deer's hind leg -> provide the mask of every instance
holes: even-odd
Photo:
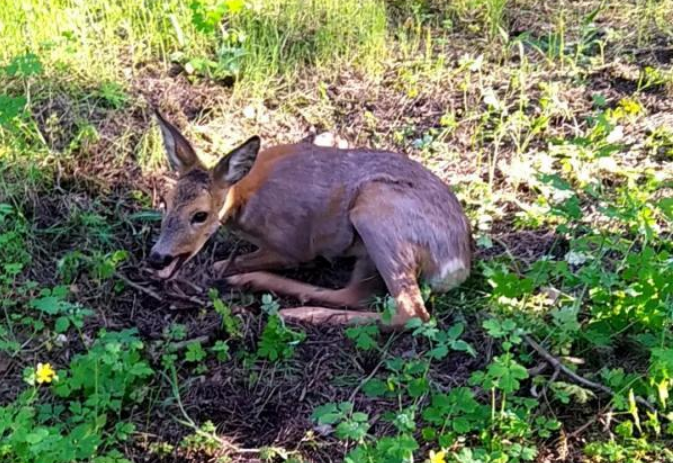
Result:
[[[349,285],[341,289],[330,289],[313,285],[277,275],[269,272],[252,272],[234,275],[227,278],[226,281],[234,286],[250,288],[257,291],[267,291],[297,298],[303,303],[310,302],[319,303],[337,307],[365,307],[377,288],[378,276],[372,264],[364,258],[357,260]]]
[[[254,272],[232,276],[227,279],[228,283],[236,286],[247,287],[260,291],[268,291],[297,298],[303,303],[311,302],[327,305],[333,307],[345,307],[356,308],[365,307],[370,299],[380,289],[380,280],[374,265],[367,256],[363,255],[357,259],[349,284],[344,288],[335,290],[316,286],[280,276],[267,272]],[[281,310],[280,315],[286,319],[318,323],[342,324],[380,321],[380,314],[369,312],[344,309],[338,309],[316,306],[303,306]]]
[[[303,303],[312,302],[328,305],[334,307],[362,307],[365,302],[363,299],[364,293],[348,286],[344,288],[336,290],[320,287],[283,277],[267,272],[252,272],[227,278],[228,283],[237,286],[250,288],[260,291],[270,291],[276,294],[281,294],[297,298]],[[380,314],[346,309],[339,309],[316,306],[302,306],[294,308],[282,309],[279,313],[284,319],[314,323],[342,324],[380,321]]]
[[[400,192],[387,183],[374,183],[364,187],[350,214],[350,219],[357,231],[367,250],[369,257],[375,265],[396,305],[396,312],[388,327],[394,329],[402,329],[408,320],[417,317],[427,322],[430,317],[426,309],[417,280],[419,264],[419,249],[400,232],[408,226],[400,210],[391,207],[391,202],[382,204],[379,201],[393,201]],[[405,204],[405,198],[401,198],[401,204]]]
[[[280,316],[286,320],[299,321],[317,324],[334,324],[338,325],[355,324],[365,324],[381,322],[382,320],[381,314],[375,312],[371,312],[313,306],[300,306],[302,307],[288,308],[279,311]]]

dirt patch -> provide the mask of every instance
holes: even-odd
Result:
[[[149,63],[138,70],[137,78],[133,81],[133,91],[144,98],[150,107],[159,109],[168,117],[175,121],[177,126],[183,126],[186,121],[194,121],[208,113],[211,109],[218,106],[231,94],[231,90],[214,84],[190,82],[185,74],[181,73],[167,75],[157,64]]]
[[[255,448],[272,445],[296,451],[309,461],[324,462],[338,461],[344,453],[344,445],[328,434],[321,436],[321,444],[317,445],[318,434],[328,432],[315,427],[309,418],[317,406],[330,402],[354,401],[356,409],[375,415],[397,410],[397,406],[390,401],[369,397],[358,390],[364,377],[387,377],[377,355],[358,352],[339,329],[294,325],[307,333],[307,338],[298,348],[292,359],[276,366],[261,364],[246,368],[235,360],[224,363],[208,362],[208,373],[198,377],[191,376],[186,372],[182,401],[188,414],[199,422],[210,420],[215,424],[220,437],[242,448]],[[485,357],[472,358],[464,354],[452,354],[443,361],[436,363],[427,378],[446,384],[448,388],[465,385],[470,374],[486,362]],[[175,428],[167,417],[180,413],[174,405],[164,408],[165,417],[157,417],[146,431],[176,444],[187,433],[185,429]],[[391,344],[390,354],[411,357],[417,349],[411,337],[401,336]],[[469,333],[465,339],[480,347],[484,340],[479,333]],[[380,423],[372,431],[376,435],[384,435],[390,432],[390,425]],[[180,461],[180,453],[162,461]],[[243,457],[241,461],[258,461]]]
[[[228,257],[237,244],[227,233],[217,235],[190,265],[177,283],[161,283],[149,279],[143,265],[144,258],[157,233],[158,223],[142,225],[129,217],[142,210],[125,189],[98,190],[86,182],[75,181],[68,184],[69,189],[39,196],[27,213],[35,218],[33,261],[27,278],[38,282],[42,288],[67,283],[75,300],[96,313],[82,327],[81,338],[73,335],[50,352],[49,357],[57,368],[65,367],[75,354],[83,350],[83,339],[94,339],[101,328],[112,330],[137,328],[155,369],[161,371],[161,355],[167,342],[166,333],[169,325],[184,325],[187,340],[200,339],[207,347],[224,336],[220,317],[211,308],[205,289],[215,285],[231,304],[241,322],[244,338],[231,344],[232,352],[255,352],[266,319],[259,314],[258,303],[212,280],[208,270],[214,261]],[[206,372],[196,374],[186,367],[178,372],[182,403],[187,414],[198,423],[212,420],[220,437],[239,447],[281,446],[297,452],[309,461],[330,462],[338,460],[345,450],[343,444],[329,434],[320,436],[309,418],[315,407],[326,403],[353,400],[357,409],[378,416],[394,407],[391,401],[368,397],[360,388],[364,377],[387,378],[380,354],[359,352],[340,328],[291,325],[306,332],[307,337],[290,360],[277,364],[258,361],[250,365],[237,355],[225,362],[206,361]],[[179,444],[191,430],[175,421],[182,416],[171,388],[158,375],[157,394],[148,408],[129,410],[129,417],[137,424],[138,436],[125,451],[137,461],[210,461],[205,455],[179,449],[161,458],[148,450],[151,443]],[[456,352],[434,365],[427,375],[430,379],[449,388],[466,384],[469,376],[489,361],[490,349],[471,314],[464,314],[469,332],[462,336],[478,350],[477,358]],[[118,273],[138,286],[133,288],[118,278],[98,279],[83,267],[75,271],[66,281],[57,263],[74,250],[91,256],[103,249],[124,249],[130,254]],[[348,280],[352,261],[346,259],[333,262],[321,262],[292,271],[288,275],[319,285],[338,287]],[[34,358],[23,357],[20,362],[0,357],[0,402],[10,402],[23,388],[22,371],[24,366],[42,361],[37,351]],[[412,359],[421,348],[411,336],[400,335],[391,340],[388,352],[393,356]],[[442,310],[435,314],[443,326],[453,322],[459,314]],[[392,433],[391,424],[380,423],[371,431],[377,435]],[[258,461],[250,456],[241,455],[233,461]],[[282,306],[296,304],[293,300],[281,299]],[[249,245],[239,245],[240,253],[250,249]],[[389,336],[382,334],[380,341],[383,345]],[[91,222],[95,216],[101,217],[100,222]]]
[[[101,329],[137,328],[155,370],[161,371],[169,326],[183,325],[186,341],[197,340],[207,347],[224,337],[220,316],[213,311],[207,290],[214,287],[228,301],[241,325],[242,338],[231,343],[232,358],[222,363],[210,358],[201,372],[181,363],[177,381],[185,414],[200,423],[211,419],[222,439],[244,448],[274,445],[294,450],[311,462],[336,462],[345,452],[345,445],[310,421],[311,412],[320,404],[353,400],[355,407],[377,418],[394,409],[393,402],[367,396],[360,385],[364,377],[386,378],[382,354],[358,351],[340,328],[291,325],[308,336],[286,363],[248,362],[245,354],[255,353],[265,322],[258,298],[238,292],[212,276],[212,263],[253,249],[224,232],[215,236],[174,282],[153,281],[142,263],[158,234],[158,221],[135,218],[155,207],[169,180],[160,173],[143,175],[137,159],[139,146],[154,125],[149,109],[156,106],[191,138],[199,150],[216,159],[235,143],[255,133],[262,134],[265,146],[300,140],[308,135],[330,129],[351,145],[399,151],[423,162],[447,182],[470,184],[472,179],[487,178],[491,156],[507,161],[517,150],[517,137],[508,137],[492,151],[498,127],[487,101],[491,91],[505,109],[504,118],[520,109],[531,121],[539,115],[548,84],[568,113],[552,115],[546,134],[530,139],[530,150],[546,150],[551,137],[575,136],[594,112],[592,95],[600,92],[614,108],[622,98],[638,98],[647,112],[660,113],[648,121],[655,127],[671,124],[672,98],[662,98],[668,86],[655,86],[636,95],[640,69],[635,66],[608,66],[587,76],[547,70],[545,65],[531,72],[516,92],[509,84],[523,62],[521,57],[504,58],[487,51],[475,70],[435,73],[432,67],[401,61],[393,64],[378,78],[347,70],[323,80],[315,75],[300,75],[296,84],[257,102],[237,102],[231,88],[215,83],[193,83],[183,73],[167,73],[158,65],[147,64],[137,70],[128,90],[132,98],[124,108],[114,109],[84,102],[63,90],[37,102],[33,114],[43,136],[52,150],[78,154],[59,168],[54,190],[27,197],[25,212],[33,225],[32,262],[25,279],[36,281],[41,288],[67,283],[75,300],[95,312],[82,329],[82,340],[76,336],[50,352],[50,360],[62,367]],[[173,390],[158,374],[154,402],[124,413],[137,424],[137,433],[125,452],[135,461],[214,461],[212,456],[179,448],[160,458],[150,444],[167,443],[176,446],[192,431],[175,419],[184,419]],[[481,330],[480,309],[437,305],[433,314],[443,328],[462,319],[468,328],[463,337],[477,349],[476,358],[457,352],[434,364],[427,378],[448,388],[466,385],[471,373],[489,364],[494,348]],[[477,260],[508,259],[522,263],[524,268],[544,256],[563,260],[569,246],[564,237],[549,230],[515,231],[513,207],[488,233],[493,245],[478,249]],[[97,278],[81,266],[65,279],[62,260],[75,250],[90,256],[125,250],[129,256],[112,278]],[[282,273],[319,286],[339,288],[347,282],[353,261],[343,259],[332,262],[321,261]],[[9,402],[23,389],[22,369],[38,362],[44,354],[36,351],[20,360],[0,354],[0,402]],[[404,335],[392,338],[387,353],[407,360],[422,350],[413,337]],[[517,17],[508,17],[511,30],[533,30],[542,35],[551,30],[537,22],[537,13],[529,9]],[[480,62],[471,38],[464,36],[442,56],[457,67],[464,54]],[[672,45],[657,43],[655,48],[636,53],[640,62],[672,63]],[[477,271],[464,287],[478,306],[489,291]],[[582,426],[589,410],[557,410],[572,430]],[[394,425],[379,419],[372,431],[376,436],[392,435]],[[496,190],[507,184],[498,165],[494,173]],[[258,461],[256,456],[236,454],[232,461]],[[540,455],[541,462],[554,457],[556,452],[549,449]],[[281,307],[292,307],[297,301],[280,297]],[[528,48],[528,59],[544,61]],[[642,359],[630,357],[631,366],[638,367]],[[94,128],[96,136],[87,136],[86,125]],[[620,346],[619,352],[630,352],[630,346]],[[380,346],[390,339],[380,335]]]

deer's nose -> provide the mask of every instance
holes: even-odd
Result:
[[[173,256],[166,254],[161,254],[155,251],[152,251],[147,259],[148,264],[153,268],[157,270],[161,270],[171,263],[173,259]]]

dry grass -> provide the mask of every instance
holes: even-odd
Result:
[[[249,75],[234,81],[188,75],[184,62],[170,62],[169,53],[180,48],[167,22],[133,15],[124,39],[108,23],[102,37],[111,37],[110,49],[100,49],[86,41],[65,72],[56,64],[59,57],[45,50],[46,74],[25,79],[0,76],[12,96],[31,91],[30,116],[17,130],[0,129],[0,202],[19,206],[28,224],[30,266],[6,286],[13,296],[30,281],[47,288],[64,282],[57,263],[73,250],[89,255],[125,250],[130,254],[116,271],[138,286],[130,287],[118,278],[96,279],[82,269],[69,283],[73,300],[95,310],[81,330],[59,346],[46,333],[20,339],[27,343],[17,356],[0,350],[0,404],[10,403],[23,388],[23,368],[47,360],[62,368],[101,330],[138,329],[153,368],[162,369],[162,355],[172,350],[167,327],[184,325],[186,338],[209,346],[226,335],[206,291],[217,287],[240,321],[242,338],[230,341],[231,358],[223,362],[209,356],[198,373],[192,364],[178,362],[177,378],[184,411],[197,422],[214,421],[219,437],[239,447],[281,447],[311,462],[338,462],[346,452],[345,443],[315,427],[309,417],[317,405],[348,400],[372,416],[374,437],[393,435],[394,427],[381,416],[417,402],[407,397],[404,404],[366,396],[358,386],[368,375],[381,376],[383,358],[411,358],[424,350],[420,340],[406,335],[380,336],[381,352],[358,351],[340,328],[301,326],[308,336],[288,362],[250,361],[265,325],[258,300],[225,287],[208,273],[212,263],[229,255],[236,243],[226,232],[216,237],[173,285],[149,280],[142,263],[158,231],[158,222],[140,217],[157,206],[168,181],[161,144],[148,107],[157,106],[193,140],[206,159],[213,160],[253,132],[261,135],[265,146],[296,141],[312,133],[332,132],[353,146],[401,151],[425,164],[458,191],[476,230],[476,237],[493,242],[479,250],[479,262],[509,262],[513,269],[525,269],[544,255],[562,261],[574,236],[560,232],[553,223],[530,228],[523,210],[536,204],[540,192],[518,176],[523,166],[540,162],[540,154],[554,151],[557,141],[586,134],[596,95],[602,95],[608,108],[618,108],[626,99],[638,103],[642,113],[622,126],[626,156],[618,165],[623,169],[658,169],[671,183],[661,194],[672,197],[672,78],[641,89],[647,66],[672,76],[672,38],[666,27],[673,6],[647,1],[646,6],[607,1],[591,29],[583,23],[599,2],[552,6],[517,0],[500,12],[498,2],[457,2],[452,8],[432,0],[415,9],[400,1],[387,6],[390,22],[385,54],[376,53],[381,36],[364,34],[373,51],[348,56],[347,48],[364,46],[357,30],[333,58],[330,41],[349,27],[335,22],[322,41],[308,44],[304,37],[314,22],[297,1],[289,29],[274,19],[275,2],[260,21],[251,13],[234,21],[261,44],[272,24],[298,43],[250,55]],[[170,381],[157,374],[146,401],[122,414],[138,428],[122,451],[132,461],[218,461],[217,456],[230,455],[233,461],[262,461],[259,457],[222,447],[212,454],[182,447],[161,458],[157,455],[157,443],[176,445],[192,431],[173,418],[182,416]],[[465,286],[432,304],[440,327],[463,321],[468,327],[464,337],[479,351],[476,358],[454,352],[428,371],[429,381],[445,389],[466,385],[471,373],[487,366],[500,348],[479,326],[487,314],[486,299],[492,289],[478,270]],[[39,43],[68,27],[93,32],[86,16],[38,27],[52,12],[46,8],[32,18],[27,32],[16,27],[16,9],[5,15],[2,64],[19,52],[17,38],[31,32]],[[581,461],[586,441],[606,439],[601,423],[595,422],[578,435],[541,440],[539,461]],[[555,405],[541,412],[556,414],[568,435],[598,417],[601,402],[570,406]],[[292,275],[320,284],[337,287],[346,277],[349,261],[300,269]],[[163,8],[177,16],[191,53],[206,53],[213,47],[184,20],[188,13],[183,2],[168,2]],[[327,2],[326,15],[358,12],[358,2]],[[367,32],[383,28],[381,2],[372,2]],[[558,33],[570,48],[557,53],[542,49]],[[657,132],[670,130],[670,141],[649,145]],[[96,2],[86,11],[122,15]],[[421,459],[436,445],[421,441]],[[271,56],[293,64],[261,63]],[[318,48],[320,57],[309,64],[306,57]],[[26,158],[37,163],[37,173],[26,167]],[[620,361],[614,351],[606,357],[608,363]],[[534,129],[537,118],[546,118],[541,129]],[[533,40],[515,40],[526,31]],[[607,188],[616,177],[607,175]]]

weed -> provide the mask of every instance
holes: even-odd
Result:
[[[258,348],[256,354],[259,358],[267,359],[272,361],[289,359],[293,354],[296,346],[304,340],[306,336],[305,333],[289,329],[278,314],[272,314],[269,317],[258,344]]]
[[[0,10],[0,340],[0,395],[0,460],[12,463],[81,461],[107,463],[166,458],[170,454],[213,460],[303,461],[477,463],[583,458],[589,461],[668,461],[672,426],[672,127],[668,126],[672,77],[667,54],[672,47],[672,2],[560,2],[543,10],[526,1],[237,0],[48,2],[31,0],[5,3]],[[217,155],[226,142],[210,139],[219,130],[233,139],[257,130],[270,145],[296,140],[315,130],[338,131],[350,144],[405,152],[452,184],[470,217],[477,243],[474,273],[467,283],[445,295],[423,294],[434,318],[428,323],[412,320],[405,335],[384,336],[374,324],[340,329],[299,330],[278,316],[284,304],[270,295],[238,299],[211,289],[205,302],[197,280],[187,289],[179,279],[162,286],[144,274],[141,263],[162,215],[152,211],[165,155],[157,130],[145,130],[147,100],[172,113],[183,111],[208,154]],[[175,295],[206,303],[178,310],[165,303]],[[388,321],[396,306],[387,296],[375,302]],[[98,332],[101,327],[133,325],[143,331]],[[139,287],[113,284],[111,276],[123,273]],[[261,448],[243,449],[231,443],[230,433]],[[261,307],[261,323],[236,304]],[[176,435],[166,419],[186,425],[185,434]]]
[[[352,327],[345,330],[346,336],[354,342],[357,349],[366,351],[378,349],[379,345],[377,338],[379,334],[379,328],[374,325],[362,325],[360,326]]]
[[[192,342],[187,344],[185,356],[185,360],[188,362],[199,362],[203,360],[206,356],[206,351],[202,347],[202,345],[198,342]]]
[[[123,405],[142,401],[145,393],[144,384],[153,371],[141,357],[142,344],[131,330],[117,333],[103,331],[87,353],[77,355],[70,363],[67,370],[60,370],[57,375],[43,364],[34,371],[25,373],[32,387],[24,392],[12,403],[0,408],[0,454],[8,461],[65,463],[76,460],[109,461],[122,462],[126,460],[119,451],[110,447],[126,440],[135,429],[134,425],[122,419]],[[40,394],[38,390],[53,382],[49,395]]]
[[[344,402],[339,404],[330,403],[316,408],[311,418],[319,425],[337,425],[335,429],[336,437],[343,440],[347,440],[362,441],[367,434],[369,427],[367,414],[360,412],[354,412],[352,403]]]
[[[234,317],[230,308],[224,301],[219,298],[217,290],[209,290],[209,296],[216,312],[222,317],[222,322],[221,320],[223,330],[232,338],[238,338],[242,336],[239,320],[235,317]]]
[[[30,306],[34,309],[45,314],[55,317],[54,330],[57,333],[63,333],[67,331],[70,326],[80,329],[83,327],[85,317],[93,315],[93,311],[82,307],[80,305],[71,303],[65,300],[65,298],[68,292],[66,287],[62,286],[51,289],[53,290],[45,289],[41,290],[39,298],[34,299],[30,302]]]
[[[464,329],[464,325],[458,323],[452,326],[445,331],[437,329],[433,320],[427,324],[423,324],[419,318],[416,318],[407,323],[407,328],[412,329],[412,336],[422,336],[428,339],[431,345],[430,350],[425,354],[435,360],[440,360],[446,357],[450,351],[466,352],[475,358],[476,354],[475,349],[467,342],[459,339]]]
[[[219,361],[224,362],[230,358],[230,351],[229,346],[224,340],[219,340],[212,346],[211,351],[216,354],[216,357]]]
[[[216,429],[214,425],[211,421],[207,421],[201,425],[198,431],[183,438],[181,442],[181,446],[186,449],[193,451],[206,453],[208,455],[212,455],[221,445],[215,434]]]

